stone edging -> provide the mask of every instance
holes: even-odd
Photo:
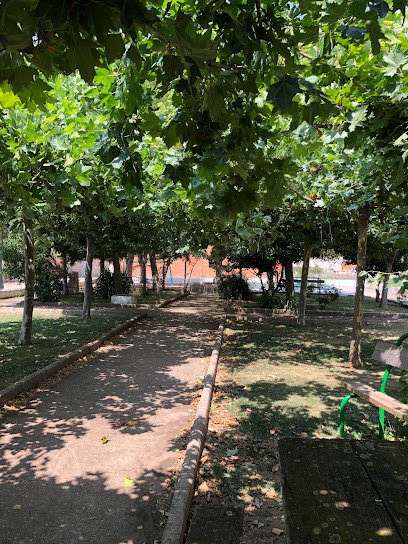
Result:
[[[171,304],[172,303],[187,297],[190,295],[190,291],[188,291],[184,293],[184,292],[177,296],[162,303],[158,305],[158,308],[164,308]]]
[[[147,316],[145,312],[119,325],[97,339],[89,343],[61,358],[25,377],[8,387],[0,391],[0,408],[6,402],[14,398],[19,394],[27,391],[38,385],[44,380],[65,367],[97,350],[100,346],[113,337],[118,335],[135,326],[139,321]]]
[[[225,317],[219,326],[215,344],[214,345],[200,401],[197,410],[189,442],[187,447],[176,490],[174,494],[166,524],[162,538],[161,544],[182,544],[186,527],[189,511],[194,489],[196,476],[199,462],[203,448],[206,435],[210,408],[220,352],[225,322]]]

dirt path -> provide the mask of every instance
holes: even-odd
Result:
[[[157,311],[146,321],[113,345],[103,348],[81,368],[68,376],[51,389],[42,391],[24,410],[4,416],[0,432],[0,543],[45,543],[152,544],[160,538],[170,495],[164,488],[164,480],[171,476],[170,468],[177,464],[182,446],[176,438],[192,418],[191,405],[194,383],[205,370],[221,314],[222,305],[214,298],[192,297],[162,311]],[[125,478],[131,480],[136,480],[133,487],[125,487]]]

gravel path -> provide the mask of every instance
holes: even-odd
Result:
[[[194,414],[191,410],[192,392],[196,390],[194,383],[205,370],[223,307],[216,298],[195,296],[179,302],[166,309],[152,312],[151,317],[113,345],[102,348],[80,368],[66,377],[53,388],[40,392],[25,409],[2,417],[0,433],[0,543],[46,543],[151,544],[160,537],[171,496],[164,483],[171,475],[170,468],[177,464],[182,446],[176,438],[188,424]],[[136,485],[127,488],[125,482]]]

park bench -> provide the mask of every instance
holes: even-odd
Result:
[[[408,370],[408,349],[401,346],[402,342],[408,337],[408,333],[404,333],[398,340],[395,345],[380,341],[376,345],[372,357],[373,360],[383,363],[387,365],[382,380],[379,391],[372,387],[358,381],[341,382],[341,386],[351,392],[344,397],[340,407],[340,417],[339,436],[344,437],[345,430],[344,427],[345,409],[348,402],[351,398],[357,396],[371,403],[379,408],[379,435],[380,439],[384,439],[384,416],[385,410],[396,417],[408,422],[408,406],[385,393],[385,389],[388,378],[393,367],[402,370]]]

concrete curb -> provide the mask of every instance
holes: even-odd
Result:
[[[211,402],[215,381],[223,334],[226,320],[224,318],[219,326],[208,369],[199,405],[196,414],[190,438],[181,470],[176,490],[173,497],[169,514],[162,538],[161,544],[182,544],[184,537],[191,502],[193,495],[195,480],[199,462],[203,448],[206,435]]]
[[[181,293],[181,294],[158,305],[158,308],[164,308],[171,304],[172,303],[187,297],[190,295],[190,291],[185,292],[187,293]]]
[[[19,394],[27,391],[38,385],[44,380],[57,372],[63,368],[71,364],[81,358],[94,352],[103,344],[110,339],[135,326],[139,321],[147,316],[145,312],[119,325],[97,339],[85,345],[29,375],[23,378],[12,385],[0,391],[0,408],[6,402],[14,398]]]

